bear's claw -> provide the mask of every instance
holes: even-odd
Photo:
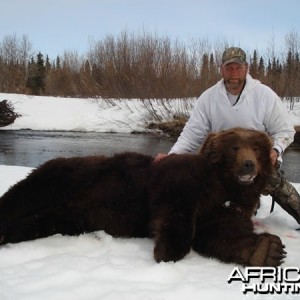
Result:
[[[257,241],[256,248],[250,259],[250,265],[255,266],[269,266],[273,267],[281,265],[283,263],[283,259],[285,258],[287,253],[284,249],[285,245],[282,244],[281,239],[277,236],[265,233],[266,234],[260,234]]]

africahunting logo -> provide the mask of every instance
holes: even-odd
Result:
[[[278,267],[245,267],[242,272],[239,267],[235,267],[229,276],[227,281],[230,285],[233,282],[241,282],[241,291],[245,294],[249,293],[258,294],[300,294],[300,267],[288,267],[284,268]]]

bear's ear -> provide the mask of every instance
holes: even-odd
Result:
[[[218,143],[217,138],[218,134],[216,133],[210,133],[205,140],[199,152],[199,154],[203,156],[209,160],[209,162],[214,164],[218,162],[219,161],[221,157],[217,147]]]

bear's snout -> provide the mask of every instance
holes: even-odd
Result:
[[[255,165],[253,161],[251,160],[245,160],[243,163],[242,168],[245,173],[250,173],[254,171],[255,171]]]
[[[240,184],[245,185],[252,184],[257,174],[257,172],[256,165],[254,161],[250,159],[247,159],[243,161],[240,167],[238,178],[239,185]]]

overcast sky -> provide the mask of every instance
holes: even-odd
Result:
[[[90,39],[98,41],[109,34],[116,36],[125,29],[131,33],[137,33],[146,32],[177,39],[184,42],[194,39],[207,39],[212,43],[220,41],[228,41],[244,48],[249,51],[256,49],[263,52],[274,43],[278,49],[283,47],[285,36],[295,30],[300,36],[300,0],[166,0],[0,0],[0,41],[7,35],[15,34],[19,37],[26,33],[33,45],[33,49],[49,55],[51,59],[63,54],[65,50],[74,50],[81,54],[87,52]]]

